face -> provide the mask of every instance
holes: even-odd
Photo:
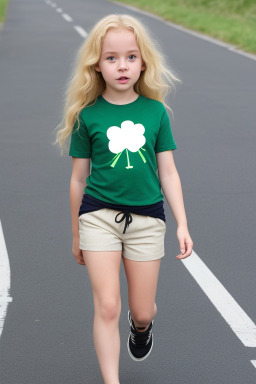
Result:
[[[106,90],[109,91],[121,92],[133,89],[133,87],[139,78],[141,73],[146,68],[142,60],[139,48],[136,41],[133,31],[124,29],[112,29],[107,32],[104,39],[100,59],[95,69],[96,71],[101,72],[106,84]]]

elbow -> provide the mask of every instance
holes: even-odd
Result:
[[[163,184],[166,180],[170,181],[169,180],[174,178],[178,176],[179,177],[177,169],[175,168],[176,169],[169,170],[165,172],[159,173],[159,179],[161,184]]]
[[[80,178],[74,177],[76,176],[71,176],[71,178],[70,183],[73,184],[81,184],[85,186],[87,184],[86,181],[86,180],[89,175],[84,175],[84,176]]]

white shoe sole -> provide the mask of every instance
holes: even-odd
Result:
[[[151,349],[149,351],[147,355],[146,355],[142,358],[137,358],[133,356],[130,350],[129,345],[129,339],[130,335],[129,334],[127,345],[128,352],[130,356],[133,360],[139,362],[137,361],[142,361],[146,359],[148,357],[152,350],[153,346],[153,333],[152,335],[152,342]]]

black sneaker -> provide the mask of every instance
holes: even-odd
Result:
[[[136,361],[141,361],[147,358],[149,355],[153,347],[153,337],[152,328],[154,320],[154,318],[145,332],[138,332],[133,321],[131,317],[130,310],[128,312],[128,322],[129,320],[131,330],[129,335],[127,345],[128,351],[132,359]]]

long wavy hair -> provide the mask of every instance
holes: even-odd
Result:
[[[90,104],[95,102],[98,96],[102,94],[106,88],[106,84],[101,74],[94,69],[100,59],[103,41],[108,30],[113,29],[127,29],[133,31],[146,68],[141,73],[140,77],[134,86],[135,92],[146,97],[160,101],[172,112],[171,108],[163,101],[169,91],[175,90],[175,81],[182,82],[174,74],[166,64],[164,56],[157,47],[157,43],[139,20],[129,15],[121,14],[111,14],[98,21],[77,52],[71,73],[66,85],[64,104],[63,118],[61,122],[55,129],[58,129],[56,140],[52,145],[59,144],[62,156],[67,151],[66,142],[70,137],[74,126],[77,120],[79,130],[79,114],[81,110]]]

